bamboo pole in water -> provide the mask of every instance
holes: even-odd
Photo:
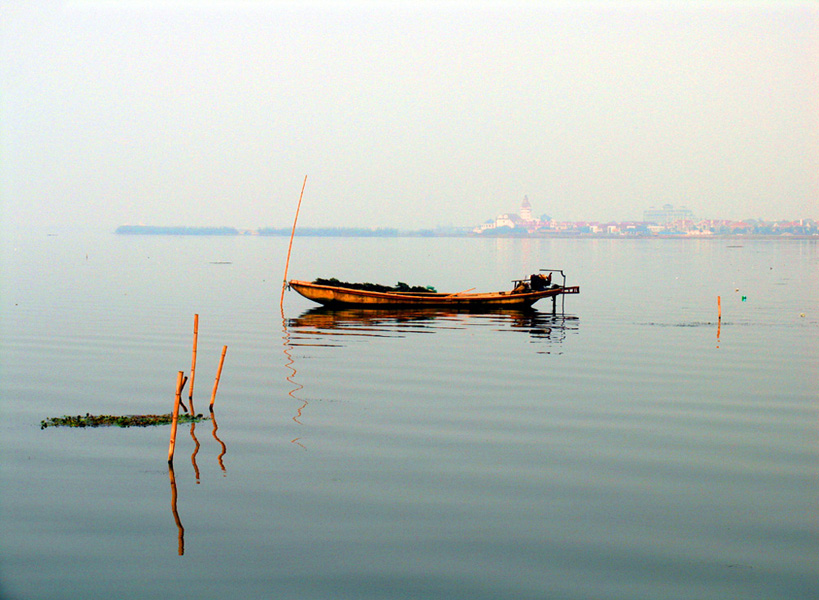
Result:
[[[717,344],[717,348],[719,348],[721,328],[721,297],[717,296],[718,311]]]
[[[222,350],[220,361],[218,367],[211,398],[210,403],[210,410],[212,413],[219,382],[224,361],[227,349],[227,346],[225,345]]]
[[[198,329],[198,319],[199,315],[195,313],[194,318],[193,345],[192,350],[192,360],[190,381],[191,385],[189,392],[190,410],[192,415],[196,415],[193,404],[193,396],[194,388],[195,372],[197,353]]]
[[[180,405],[186,414],[189,412],[187,407],[181,398],[181,394],[188,379],[184,375],[180,384],[178,381],[178,392]]]
[[[179,408],[181,400],[181,392],[183,385],[184,376],[182,371],[179,371],[177,377],[177,382],[174,407],[172,415],[172,425],[169,445],[168,458],[169,463],[173,462],[178,420]]]
[[[284,295],[287,284],[287,276],[293,240],[301,204],[305,187],[306,187],[307,175],[305,175],[303,185],[299,199],[292,229],[288,249],[282,287],[280,302],[280,306],[283,306]]]

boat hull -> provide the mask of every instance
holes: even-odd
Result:
[[[543,298],[554,298],[565,293],[579,293],[579,287],[567,288],[555,286],[545,290],[516,293],[508,292],[443,294],[445,293],[413,293],[377,292],[323,285],[303,281],[291,280],[289,286],[303,296],[313,301],[326,306],[355,306],[371,308],[411,307],[452,307],[468,309],[481,308],[527,308]]]

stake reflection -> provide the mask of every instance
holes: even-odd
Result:
[[[196,483],[199,484],[200,482],[200,475],[198,467],[196,461],[196,456],[200,448],[200,444],[197,439],[195,435],[195,423],[191,422],[190,434],[195,444],[195,448],[191,456],[191,460],[193,468],[195,473]]]
[[[716,347],[718,348],[720,347],[720,343],[721,323],[721,318],[722,317],[718,318],[717,329],[716,340],[717,338],[717,343]]]
[[[217,435],[218,426],[215,414],[211,406],[211,419],[213,424],[213,428],[212,433],[213,437],[221,446],[222,452],[218,455],[217,460],[220,467],[223,473],[223,476],[226,476],[226,469],[224,465],[223,458],[227,451],[225,443],[220,439]]]
[[[173,516],[178,529],[178,555],[184,555],[184,528],[182,525],[177,509],[177,489],[174,471],[172,463],[169,463],[169,476],[171,491],[171,507]]]

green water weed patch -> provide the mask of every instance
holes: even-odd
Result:
[[[42,420],[40,424],[42,430],[48,427],[107,427],[111,426],[124,427],[145,427],[172,424],[172,413],[162,414],[118,415],[92,415],[86,412],[86,415],[52,417]],[[195,423],[209,419],[201,414],[194,415],[180,414],[178,418],[178,423]]]

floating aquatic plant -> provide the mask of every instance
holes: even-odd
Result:
[[[50,427],[105,427],[109,426],[128,427],[144,427],[170,424],[173,417],[171,413],[165,414],[119,415],[92,415],[88,413],[84,415],[55,417],[48,418],[41,421],[41,430]],[[180,414],[178,418],[178,423],[194,423],[209,419],[201,414],[194,415]]]

